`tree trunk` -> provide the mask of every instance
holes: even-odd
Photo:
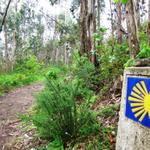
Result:
[[[96,21],[95,6],[95,0],[90,0],[88,4],[88,14],[87,23],[88,29],[88,33],[87,33],[90,45],[89,44],[90,48],[90,50],[89,48],[91,55],[91,60],[94,65],[96,62],[95,45],[95,41],[93,37],[93,33],[97,32],[96,31]]]
[[[57,47],[56,49],[55,52],[56,50],[55,57],[55,61],[57,65],[59,61],[59,49]]]
[[[6,21],[5,19],[4,26],[4,33],[5,47],[5,61],[7,64],[9,59],[8,48],[8,43],[7,30]]]
[[[148,5],[148,25],[147,29],[148,43],[149,48],[150,46],[150,0],[149,0]]]
[[[101,18],[101,0],[97,0],[97,30],[98,32],[101,26],[101,20],[100,22]],[[100,41],[98,41],[97,44],[100,45],[102,44],[102,40]]]
[[[11,64],[11,68],[13,71],[13,68],[15,63],[16,57],[16,49],[17,45],[16,32],[16,28],[13,32],[13,39],[14,47],[12,49]]]
[[[115,45],[114,36],[114,30],[113,17],[112,4],[112,0],[109,0],[110,5],[110,9],[111,21],[111,30],[112,44],[112,52],[114,49],[114,43]]]
[[[101,7],[100,0],[97,0],[97,12],[98,16],[97,14],[98,19],[97,17],[97,24],[99,30],[100,27],[100,10],[101,12],[100,7]]]
[[[0,33],[2,30],[2,28],[6,21],[7,14],[11,1],[12,0],[9,0],[7,6],[6,5],[6,9],[4,13],[4,14],[0,28]]]
[[[12,53],[10,54],[12,54],[11,59],[11,69],[13,70],[14,65],[16,60],[16,56],[17,42],[17,32],[19,33],[19,31],[17,31],[17,26],[16,24],[17,24],[15,20],[15,22],[13,34],[13,41],[14,45],[12,49]],[[18,11],[17,6],[17,1],[15,4],[15,14],[17,14],[17,9]]]
[[[87,21],[88,11],[87,13],[88,7],[88,0],[81,0],[80,13],[80,55],[84,55],[85,54],[89,55],[88,52],[88,47],[87,32]]]
[[[118,25],[117,30],[117,37],[118,35],[117,39],[117,43],[120,44],[122,43],[122,30],[121,32],[122,24],[122,14],[121,16],[122,12],[121,7],[122,7],[121,2],[118,2],[117,6],[117,10],[118,22],[117,27]]]
[[[135,2],[136,8],[135,6],[136,11],[137,25],[138,29],[140,29],[140,5],[139,4],[140,0],[136,0]]]
[[[138,53],[139,51],[139,42],[137,32],[138,31],[137,26],[137,22],[136,18],[135,7],[134,0],[128,0],[126,7],[126,18],[127,22],[128,36],[128,40],[130,52],[130,57],[134,59]]]
[[[87,54],[88,58],[90,59],[92,63],[96,64],[96,58],[95,45],[95,41],[93,37],[93,33],[97,32],[96,31],[96,22],[95,5],[95,0],[81,0],[80,15],[80,44],[81,42],[80,49],[80,53],[81,55],[86,54]]]

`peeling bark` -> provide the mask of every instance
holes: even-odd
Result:
[[[80,54],[82,55],[87,54],[88,58],[90,59],[93,64],[96,64],[96,60],[95,45],[95,41],[93,37],[93,33],[97,32],[96,31],[96,21],[95,4],[95,0],[81,0],[80,13],[80,43]]]

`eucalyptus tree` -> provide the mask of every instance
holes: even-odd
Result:
[[[140,1],[142,0],[136,0],[134,1],[135,5],[135,11],[136,15],[135,13],[137,21],[137,26],[139,30],[141,22],[140,19]]]
[[[3,16],[2,22],[0,28],[0,33],[2,30],[2,28],[5,23],[7,15],[8,10],[10,6],[10,4],[12,0],[9,0],[6,6],[5,12],[3,14],[1,11],[1,13]]]
[[[136,4],[134,0],[113,0],[118,3],[120,2],[126,5],[126,19],[128,34],[128,41],[130,52],[130,57],[134,59],[136,57],[139,52],[139,45],[138,30],[137,19]]]
[[[134,0],[128,0],[127,4],[126,5],[126,18],[127,22],[128,36],[128,40],[130,52],[130,56],[131,58],[135,58],[136,56],[139,52],[139,45],[138,32],[137,21],[135,8],[135,4]]]
[[[101,25],[101,17],[103,10],[104,12],[105,4],[105,0],[97,0],[96,4],[97,2],[97,28],[99,29]]]
[[[119,2],[117,4],[117,40],[118,44],[121,44],[122,42],[122,30],[121,32],[122,26],[122,4],[123,3]]]
[[[6,63],[9,67],[8,69],[12,68],[13,70],[13,66],[16,62],[16,60],[24,59],[24,58],[29,56],[32,55],[38,55],[38,50],[39,52],[42,48],[44,41],[43,43],[44,26],[43,22],[43,17],[41,12],[34,7],[37,6],[37,1],[25,0],[26,1],[14,0],[9,7],[9,9],[7,13],[7,17],[5,19],[4,25],[4,29],[3,33],[4,33],[5,53],[5,57]]]
[[[27,0],[22,3],[20,10],[19,9],[15,16],[14,26],[16,26],[17,32],[17,54],[18,58],[28,57],[28,56],[33,54],[36,55],[41,48],[43,44],[44,25],[42,22],[43,22],[43,17],[41,11],[37,12],[34,7],[38,4],[36,2],[28,0]]]
[[[91,1],[85,0],[86,1],[82,0],[80,2],[80,54],[82,55],[87,54],[88,57],[96,66],[97,62],[95,46],[95,38],[94,40],[93,35],[96,31],[96,11],[95,7],[96,1],[94,0],[89,0]]]

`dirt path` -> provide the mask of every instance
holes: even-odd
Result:
[[[34,99],[34,95],[41,90],[42,90],[43,87],[41,83],[36,83],[31,85],[19,88],[9,93],[2,97],[0,97],[0,150],[5,150],[9,149],[9,144],[7,145],[8,142],[13,140],[12,139],[18,135],[19,135],[19,129],[16,128],[19,122],[19,120],[16,115],[17,113],[21,112],[25,112],[32,104]]]

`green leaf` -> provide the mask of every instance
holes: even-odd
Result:
[[[129,1],[127,0],[121,0],[122,3],[125,4]]]
[[[105,32],[107,31],[107,28],[103,27],[102,26],[99,30],[99,31],[104,33]]]
[[[114,0],[115,3],[118,3],[120,1],[118,0]]]

